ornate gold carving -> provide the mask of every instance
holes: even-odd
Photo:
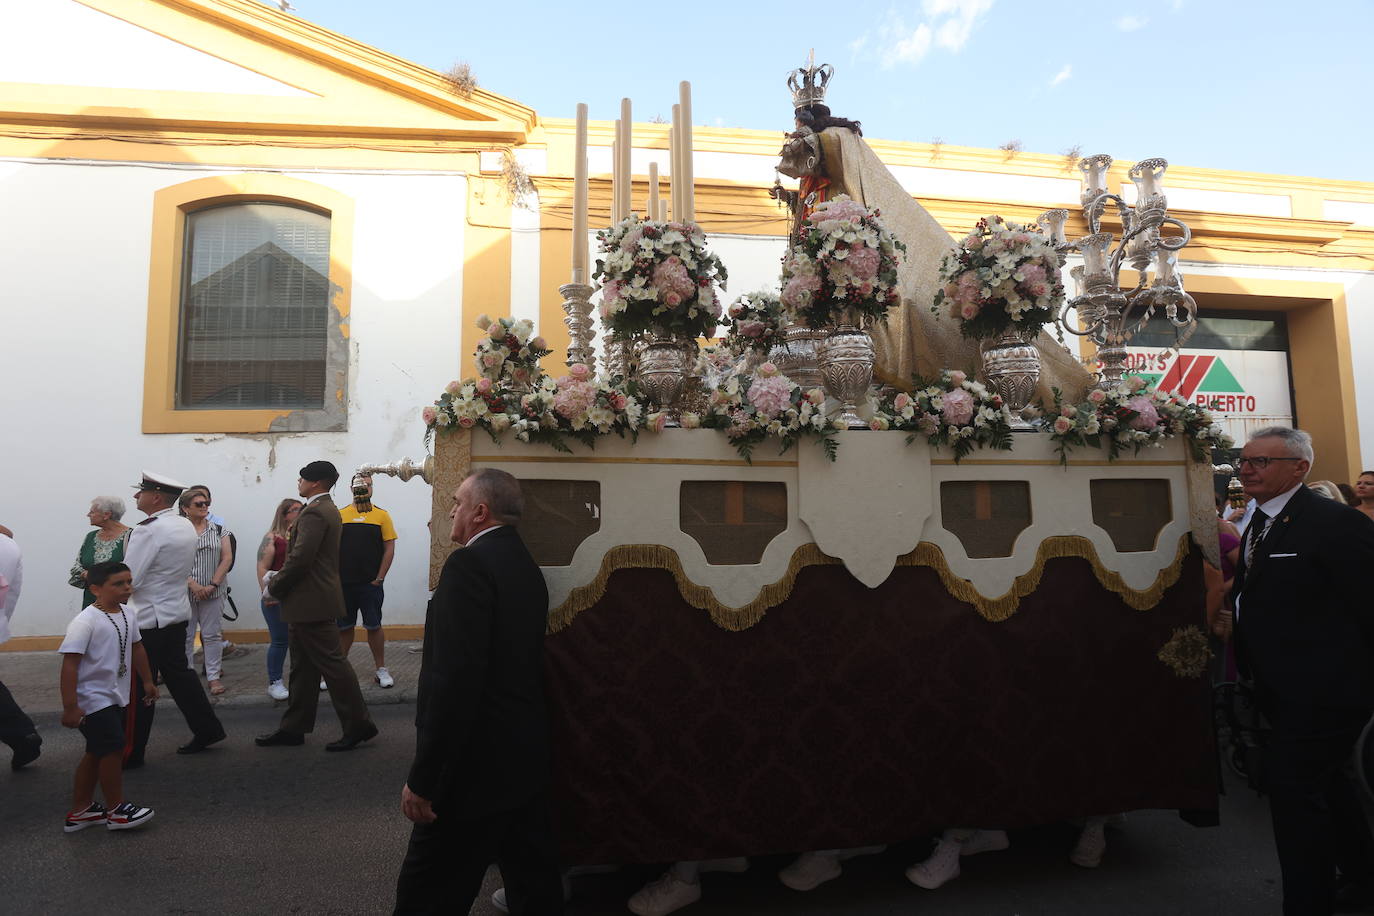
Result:
[[[604,596],[610,576],[615,570],[630,568],[655,568],[670,571],[684,600],[693,607],[707,611],[717,625],[732,631],[744,630],[759,622],[767,611],[790,597],[798,572],[809,565],[838,565],[842,561],[826,555],[814,544],[804,544],[794,552],[786,572],[778,581],[764,587],[752,602],[737,608],[720,603],[710,588],[691,582],[673,549],[660,545],[626,545],[613,548],[604,556],[597,576],[589,583],[574,589],[563,603],[550,611],[548,629],[551,634],[568,627],[579,613],[591,607]],[[948,592],[957,599],[971,604],[980,616],[994,623],[1008,619],[1016,612],[1021,599],[1038,588],[1047,560],[1074,556],[1088,561],[1099,583],[1135,610],[1147,610],[1158,604],[1167,589],[1177,582],[1189,549],[1189,536],[1181,536],[1174,561],[1159,573],[1152,585],[1143,591],[1130,588],[1119,574],[1102,565],[1092,542],[1079,536],[1054,536],[1041,543],[1032,569],[1016,579],[1010,591],[996,598],[983,597],[970,582],[952,573],[939,546],[923,541],[913,551],[897,559],[897,566],[928,566],[935,570]]]
[[[1197,678],[1206,673],[1212,653],[1208,645],[1207,638],[1195,624],[1174,629],[1171,638],[1157,653],[1157,658],[1172,669],[1178,677],[1188,679]]]
[[[455,547],[450,537],[451,525],[449,518],[453,494],[471,467],[472,430],[457,429],[439,432],[436,436],[432,484],[432,502],[430,526],[430,556],[429,589],[435,589],[444,564]]]

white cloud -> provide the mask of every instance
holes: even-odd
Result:
[[[895,6],[890,7],[882,24],[850,42],[849,49],[854,56],[866,50],[875,55],[884,69],[891,69],[900,64],[914,66],[919,64],[934,47],[958,54],[969,41],[974,30],[993,5],[994,0],[921,0],[921,19],[912,26]]]
[[[1049,85],[1053,87],[1057,86],[1069,79],[1072,74],[1072,66],[1067,64],[1051,79]]]
[[[1132,15],[1128,15],[1118,18],[1115,24],[1118,30],[1125,32],[1135,31],[1143,27],[1148,23],[1148,19]]]

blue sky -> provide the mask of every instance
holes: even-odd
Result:
[[[846,0],[821,4],[713,0],[656,4],[573,4],[547,1],[470,3],[432,0],[292,0],[303,18],[437,70],[466,60],[483,87],[527,104],[545,116],[571,117],[577,101],[589,102],[593,118],[614,118],[622,95],[634,99],[636,120],[670,116],[678,79],[692,80],[696,124],[790,130],[790,97],[783,80],[811,49],[837,70],[828,99],[835,113],[861,121],[868,137],[994,148],[1016,139],[1027,152],[1060,153],[1072,147],[1132,160],[1158,155],[1186,166],[1374,181],[1374,45],[1374,0],[1333,0],[1304,3],[1232,0],[1076,0]]]

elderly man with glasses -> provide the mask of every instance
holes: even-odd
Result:
[[[1321,497],[1303,485],[1314,458],[1310,434],[1286,427],[1268,427],[1253,432],[1238,461],[1243,489],[1258,504],[1244,536],[1235,581],[1237,654],[1242,673],[1254,680],[1256,703],[1273,727],[1265,753],[1262,783],[1269,796],[1275,840],[1282,873],[1285,916],[1312,916],[1334,912],[1339,868],[1343,894],[1352,903],[1374,900],[1374,843],[1353,784],[1344,771],[1360,733],[1374,712],[1374,615],[1366,585],[1368,570],[1374,567],[1374,520],[1341,503]]]

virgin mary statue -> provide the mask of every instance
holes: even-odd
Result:
[[[943,369],[963,369],[971,374],[983,368],[978,343],[962,336],[954,319],[937,316],[930,310],[940,283],[938,273],[943,256],[956,246],[951,236],[900,184],[863,139],[859,122],[833,116],[822,100],[833,69],[826,64],[794,71],[787,81],[793,92],[796,130],[788,135],[777,171],[800,180],[798,192],[781,192],[792,208],[794,241],[802,221],[821,202],[844,194],[870,208],[878,209],[887,228],[907,245],[907,256],[899,268],[900,305],[890,309],[887,323],[872,328],[876,354],[875,376],[894,387],[910,389],[912,374],[930,378]],[[1074,400],[1080,399],[1095,377],[1066,349],[1043,330],[1035,342],[1042,363],[1036,398],[1048,403],[1053,386]]]

